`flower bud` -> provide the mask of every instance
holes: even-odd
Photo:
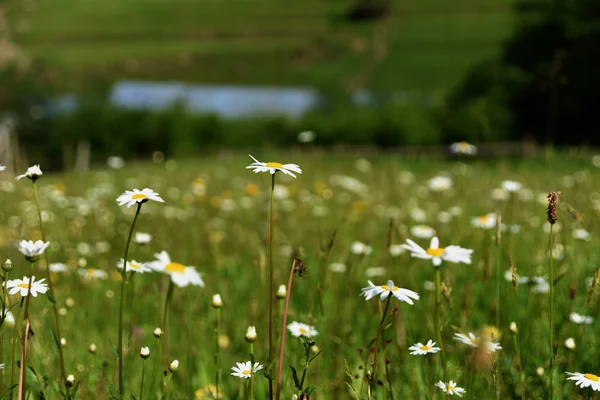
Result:
[[[140,355],[142,359],[146,359],[149,358],[150,354],[150,351],[148,347],[142,347],[140,353]]]
[[[213,296],[212,303],[212,307],[216,309],[220,308],[224,305],[223,304],[220,294],[216,294],[214,295]]]
[[[157,338],[160,338],[161,337],[163,333],[161,329],[158,327],[153,331],[153,335]]]
[[[287,294],[287,290],[286,286],[282,284],[283,285],[280,285],[276,294],[276,297],[279,299],[283,299],[285,298]]]
[[[169,369],[170,372],[173,373],[177,372],[179,364],[179,362],[178,360],[174,360],[170,365],[168,369]]]
[[[575,340],[572,338],[567,338],[564,343],[564,345],[567,349],[571,350],[575,350],[576,346]]]
[[[542,376],[544,375],[544,368],[542,367],[538,367],[536,370],[537,375],[541,377]]]
[[[249,326],[247,329],[246,336],[245,334],[245,339],[248,343],[252,343],[256,341],[257,337],[257,334],[255,326]]]
[[[73,387],[75,383],[75,380],[74,375],[68,375],[65,381],[65,386],[69,388]]]
[[[6,260],[2,265],[2,269],[6,272],[10,272],[14,267],[10,259],[6,259]]]
[[[510,331],[514,334],[518,333],[518,329],[516,324],[515,322],[511,322],[509,328]]]
[[[65,338],[61,338],[60,341],[61,348],[62,347],[66,347],[67,343],[67,340]]]
[[[91,354],[95,354],[97,350],[97,346],[93,343],[91,344],[90,344],[88,349]]]

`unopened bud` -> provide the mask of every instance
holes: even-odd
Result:
[[[140,353],[140,355],[142,359],[146,359],[149,358],[150,354],[150,351],[148,347],[142,347]]]
[[[518,329],[516,324],[515,322],[511,322],[509,328],[510,331],[514,334],[518,333]]]
[[[285,298],[287,294],[287,290],[286,286],[282,284],[283,285],[280,285],[276,294],[276,297],[279,299],[283,299]]]
[[[65,386],[69,388],[73,387],[75,383],[75,380],[74,375],[68,375],[65,381]]]
[[[179,361],[177,360],[173,360],[169,367],[169,371],[172,373],[173,373],[177,372],[179,364]]]
[[[213,296],[212,303],[212,307],[216,309],[220,308],[224,305],[223,304],[220,294],[216,294],[214,295]]]
[[[247,329],[246,336],[245,334],[245,339],[248,343],[252,343],[256,341],[257,337],[257,334],[255,326],[249,326]]]
[[[61,338],[60,341],[61,348],[62,347],[66,347],[67,343],[67,340],[65,338]]]
[[[564,345],[567,349],[571,350],[575,350],[576,346],[575,340],[572,338],[567,338],[564,343]]]
[[[542,367],[538,367],[536,370],[537,375],[541,377],[542,376],[544,375],[544,368]]]
[[[161,329],[157,327],[153,332],[153,334],[156,338],[160,338],[161,337],[163,333]]]
[[[91,354],[95,354],[97,350],[97,346],[93,343],[91,344],[90,344],[88,349]]]
[[[2,269],[6,272],[7,272],[11,271],[14,267],[10,259],[6,259],[6,260],[2,265]]]

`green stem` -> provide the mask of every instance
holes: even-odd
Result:
[[[495,276],[496,284],[496,327],[498,331],[501,331],[500,322],[500,267],[502,253],[500,245],[499,227],[496,234],[496,259],[495,266],[496,278]],[[496,399],[500,400],[500,383],[499,381],[500,377],[498,371],[499,360],[500,356],[500,352],[496,352],[495,355],[496,357],[494,363],[495,374],[494,375],[494,382],[496,394]],[[498,338],[492,338],[492,340],[498,341]]]
[[[15,325],[13,331],[12,345],[11,364],[11,375],[10,386],[13,386],[15,383],[15,377],[14,377],[16,361],[16,345],[18,341],[17,337],[19,329],[18,329],[20,322],[21,311],[23,307],[23,297],[21,300],[18,311],[15,317]],[[9,399],[12,400],[14,391],[10,391]]]
[[[249,396],[250,400],[254,400],[253,391],[253,375],[255,374],[251,374],[249,380]],[[253,343],[250,343],[250,359],[253,367],[254,361],[254,347]]]
[[[145,371],[146,359],[144,359],[143,362],[141,379],[140,390],[140,395],[139,400],[143,400],[143,396],[144,382]]]
[[[374,348],[375,349],[374,356],[373,366],[370,384],[370,392],[373,393],[374,383],[376,380],[376,371],[378,354],[379,350],[378,348],[379,340],[382,334],[384,324],[392,297],[393,297],[391,293],[389,293],[381,319],[378,329],[377,335],[375,339]]]
[[[549,331],[550,345],[550,392],[549,399],[552,400],[553,396],[553,380],[554,358],[554,351],[553,347],[554,335],[554,275],[552,263],[553,259],[553,224],[550,225],[549,242],[549,262],[550,304],[550,322],[549,320],[550,327]]]
[[[472,387],[473,373],[474,371],[472,365],[469,369],[469,373],[468,390],[468,400],[471,400]]]
[[[216,392],[216,397],[218,400],[219,396],[220,371],[219,366],[219,356],[220,348],[219,344],[220,322],[221,317],[220,312],[220,308],[216,308],[215,334],[215,353],[214,358],[215,368],[216,380],[215,378],[216,386],[215,390]]]
[[[3,274],[2,279],[3,284],[2,287],[2,325],[0,328],[0,360],[4,359],[3,345],[4,343],[5,321],[6,316],[7,312],[6,307],[6,303],[8,300],[6,294],[6,284],[8,281],[8,277],[9,273],[5,271]],[[0,369],[0,393],[4,393],[4,369]]]
[[[25,376],[27,353],[27,348],[30,326],[29,313],[29,309],[32,280],[34,262],[30,262],[29,281],[26,297],[25,304],[24,317],[25,325],[25,329],[23,333],[22,346],[22,350],[20,366],[19,387],[18,396],[18,400],[22,400],[25,398],[26,376]]]
[[[443,376],[444,382],[447,383],[446,355],[443,343],[441,325],[440,321],[441,313],[441,275],[440,268],[436,266],[435,271],[436,297],[434,322],[438,343],[441,349]]]
[[[273,241],[274,231],[274,196],[275,174],[272,174],[270,205],[269,232],[269,337],[268,341],[269,345],[269,365],[274,358],[273,349],[273,302],[274,298],[273,291],[273,259],[274,245]],[[269,379],[269,399],[273,400],[273,381],[271,371],[269,371],[270,378]]]
[[[60,341],[61,335],[59,316],[57,304],[54,295],[55,294],[49,266],[48,250],[44,252],[46,271],[46,277],[49,289],[49,294],[52,304],[56,331],[56,335]],[[33,180],[33,186],[37,210],[42,241],[46,242],[46,237],[42,218],[41,209],[36,182]],[[66,390],[66,378],[67,378],[65,366],[64,355],[62,346],[59,345],[58,348],[60,363],[62,383]],[[67,400],[71,399],[70,393],[67,392]]]
[[[119,320],[119,334],[118,349],[119,353],[118,362],[119,388],[119,392],[122,397],[124,395],[123,376],[123,323],[125,307],[125,286],[127,282],[127,272],[126,272],[128,253],[130,244],[135,224],[139,215],[143,203],[138,202],[136,212],[130,229],[125,248],[123,263],[123,267],[121,272],[122,278],[120,303]]]
[[[513,341],[516,353],[518,363],[518,367],[520,376],[521,394],[521,400],[525,400],[526,396],[525,395],[525,376],[522,361],[519,343],[518,340],[516,332],[514,335],[513,333]]]

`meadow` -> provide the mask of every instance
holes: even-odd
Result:
[[[255,158],[298,164],[303,171],[294,178],[281,172],[275,173],[273,236],[273,289],[287,283],[296,256],[307,270],[292,280],[287,321],[309,324],[301,339],[287,332],[283,370],[282,399],[299,395],[288,364],[296,368],[299,379],[306,363],[304,344],[313,358],[301,386],[315,388],[310,399],[442,399],[445,394],[434,384],[445,377],[466,390],[462,397],[473,399],[548,399],[552,369],[555,399],[589,398],[592,389],[579,389],[564,372],[598,374],[597,331],[598,298],[594,280],[598,264],[596,219],[600,210],[596,156],[551,153],[533,159],[429,160],[383,153],[359,155],[316,151],[257,151]],[[271,175],[245,169],[253,161],[245,154],[224,152],[192,159],[164,160],[157,153],[152,161],[127,162],[120,170],[98,166],[90,172],[43,173],[36,182],[45,236],[50,245],[35,265],[36,280],[46,276],[45,255],[52,266],[53,291],[31,298],[29,313],[33,334],[28,335],[26,383],[31,398],[61,398],[64,391],[57,344],[62,342],[66,377],[73,374],[69,397],[85,399],[121,398],[118,388],[119,320],[122,280],[117,264],[122,257],[138,204],[140,212],[132,233],[150,233],[150,242],[133,239],[126,260],[140,264],[157,260],[155,255],[166,250],[174,266],[194,266],[203,281],[183,287],[170,284],[170,276],[159,272],[133,273],[125,286],[123,353],[124,398],[206,399],[216,397],[215,384],[218,378],[220,399],[250,399],[248,380],[231,375],[231,366],[250,360],[247,327],[256,326],[257,337],[252,346],[254,359],[265,368],[252,374],[252,391],[256,399],[268,399],[268,355]],[[29,276],[29,264],[16,246],[19,241],[42,239],[32,181],[0,171],[0,255],[13,261],[8,280]],[[21,295],[4,296],[18,322],[2,321],[2,389],[11,388],[11,373],[18,377],[22,334],[24,330]],[[469,263],[444,260],[436,271],[431,259],[415,258],[403,245],[409,238],[434,255],[441,255],[429,241],[435,235],[450,254],[452,245],[473,250]],[[390,278],[397,286],[419,293],[412,305],[396,298],[366,300],[361,291],[372,280],[379,295]],[[118,206],[116,199],[126,190],[147,188],[157,191],[165,203],[154,201]],[[275,345],[273,373],[275,379],[285,299],[276,297],[273,318]],[[550,243],[546,196],[555,189],[561,191]],[[432,340],[446,351],[413,356],[409,347]],[[550,287],[554,290],[554,366],[550,366]],[[55,338],[53,301],[57,310],[62,338]],[[476,336],[469,344],[454,339],[460,334]],[[147,361],[140,357],[140,348],[149,347]],[[585,375],[597,390],[597,375]],[[16,356],[12,356],[11,338],[16,337]],[[178,369],[169,373],[172,360],[178,360]],[[164,329],[159,339],[153,333],[158,326]],[[144,369],[144,393],[139,394]]]
[[[27,56],[44,64],[55,87],[60,91],[86,92],[124,78],[212,83],[282,85],[312,85],[327,90],[366,88],[430,93],[448,90],[460,80],[471,65],[496,54],[502,41],[509,36],[512,28],[511,4],[498,0],[458,0],[450,3],[442,0],[393,1],[391,16],[375,22],[351,23],[343,17],[354,1],[337,0],[311,0],[288,2],[276,0],[200,0],[127,0],[108,0],[103,2],[55,0],[41,1],[31,0],[11,4],[5,9],[13,30],[13,39]]]

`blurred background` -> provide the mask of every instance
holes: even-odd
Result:
[[[113,155],[127,158],[195,155],[218,148],[245,148],[261,146],[308,146],[415,149],[465,140],[482,146],[485,151],[517,151],[537,145],[599,145],[596,119],[600,111],[600,2],[594,0],[172,0],[12,0],[0,2],[0,161],[9,166],[19,162],[41,162],[50,169],[84,167]]]

